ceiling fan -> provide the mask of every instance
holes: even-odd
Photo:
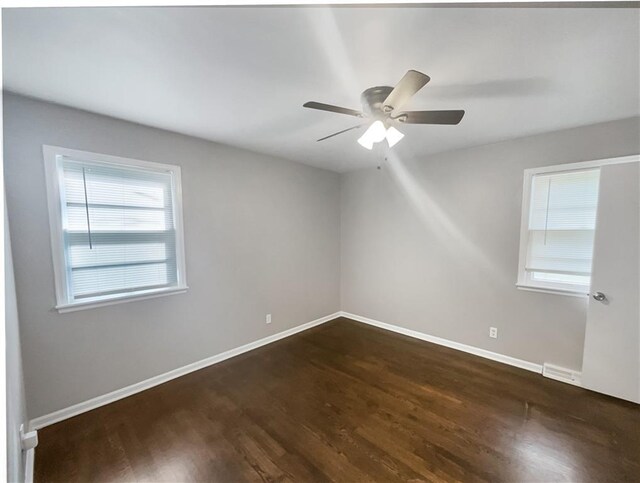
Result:
[[[386,139],[390,148],[405,136],[393,126],[399,123],[412,124],[428,124],[457,125],[465,114],[465,110],[423,111],[403,111],[402,107],[410,98],[429,82],[430,77],[420,72],[413,70],[409,70],[395,87],[383,86],[372,87],[364,91],[361,96],[363,111],[358,111],[351,109],[312,101],[304,103],[303,107],[342,114],[369,120],[368,121],[326,136],[316,141],[322,141],[346,132],[360,128],[372,121],[366,132],[358,139],[358,143],[369,150],[373,149],[373,145]]]

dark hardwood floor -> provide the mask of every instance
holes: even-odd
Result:
[[[537,481],[640,481],[640,406],[553,381],[536,374],[343,319],[337,320],[41,430],[36,454],[35,481],[290,481]]]

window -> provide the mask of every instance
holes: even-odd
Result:
[[[584,163],[579,163],[582,168],[572,169],[570,165],[525,171],[525,178],[518,287],[565,293],[588,294],[590,286],[591,269],[597,205],[600,167],[594,166],[586,167]]]
[[[56,283],[57,309],[63,311],[102,305],[119,301],[186,291],[181,212],[180,167],[127,159],[48,146],[44,146],[44,156],[46,169],[53,257]]]

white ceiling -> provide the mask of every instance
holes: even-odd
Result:
[[[360,109],[360,92],[374,85],[394,85],[408,69],[421,70],[433,80],[409,102],[408,109],[465,109],[467,114],[459,126],[401,126],[407,137],[393,149],[418,156],[559,129],[640,115],[640,10],[628,8],[442,8],[388,7],[262,7],[5,9],[3,13],[4,87],[10,91],[339,171],[375,165],[382,152],[368,152],[357,144],[358,130],[318,143],[314,139],[357,124],[359,119],[301,108],[304,101],[313,100]]]

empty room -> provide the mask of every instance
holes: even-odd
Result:
[[[12,482],[416,482],[420,481],[503,482],[640,482],[640,2],[368,4],[105,5],[2,8],[2,84],[6,399],[6,480]]]

